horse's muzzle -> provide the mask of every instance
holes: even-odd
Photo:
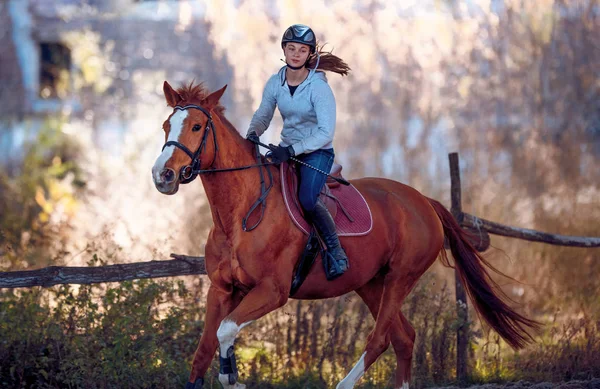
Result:
[[[173,169],[168,168],[164,168],[159,175],[159,180],[154,181],[156,187],[158,191],[164,194],[170,195],[175,194],[178,190],[179,184],[177,181],[178,176]]]

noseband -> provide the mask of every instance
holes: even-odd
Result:
[[[272,171],[264,166],[273,165],[276,163],[270,162],[261,163],[261,155],[259,150],[259,146],[255,143],[256,157],[257,164],[238,167],[217,169],[213,168],[218,152],[218,147],[215,129],[212,117],[209,111],[198,105],[191,104],[183,106],[175,106],[174,111],[178,110],[197,109],[203,112],[208,118],[202,140],[197,150],[193,152],[187,147],[181,143],[176,141],[167,141],[162,148],[163,152],[167,146],[173,146],[185,152],[191,159],[190,164],[182,167],[179,172],[180,184],[186,184],[194,180],[199,174],[236,171],[257,167],[259,168],[261,183],[261,189],[260,196],[252,206],[242,221],[242,227],[244,231],[250,231],[256,228],[262,220],[266,207],[266,199],[273,185]],[[207,169],[201,169],[201,154],[206,148],[209,132],[212,132],[215,151],[211,162]],[[257,223],[250,227],[247,227],[247,221],[253,211],[261,204],[261,215]],[[264,179],[263,168],[268,174],[269,180],[269,184],[267,187]]]

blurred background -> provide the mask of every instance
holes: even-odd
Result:
[[[165,140],[161,126],[170,113],[161,91],[164,79],[175,86],[194,80],[213,90],[229,85],[222,100],[228,120],[244,135],[268,77],[283,65],[280,38],[290,24],[305,23],[315,30],[318,40],[352,67],[350,76],[328,75],[337,102],[336,155],[347,177],[376,176],[399,180],[446,204],[450,204],[448,152],[460,153],[464,211],[500,223],[567,235],[600,236],[600,4],[599,0],[422,0],[418,1],[166,0],[0,0],[0,271],[41,268],[52,265],[82,266],[166,259],[171,252],[201,256],[212,221],[200,181],[182,188],[176,196],[162,196],[153,186],[150,170]],[[0,291],[0,387],[182,387],[201,331],[207,278],[184,277],[167,280]],[[520,311],[547,324],[534,346],[515,354],[471,314],[470,377],[472,383],[516,380],[551,381],[600,378],[600,252],[596,249],[567,248],[494,237],[485,258],[518,281],[497,278]],[[360,355],[373,321],[357,297],[350,295],[322,302],[291,302],[256,324],[239,339],[242,380],[251,387],[328,387],[345,375]],[[417,329],[413,384],[419,387],[455,383],[455,327],[461,323],[455,314],[453,272],[437,264],[423,278],[406,303],[405,311]],[[361,387],[393,387],[394,358],[391,348],[361,381]],[[264,140],[276,142],[282,122],[277,112]],[[216,385],[216,364],[207,374],[208,385]]]

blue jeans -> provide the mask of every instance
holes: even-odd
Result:
[[[300,204],[305,211],[309,212],[313,210],[317,201],[320,192],[326,181],[327,176],[303,165],[299,164],[300,177],[299,194],[299,198]],[[328,149],[320,149],[308,154],[302,154],[296,157],[298,159],[319,169],[328,173],[330,172],[335,156],[333,148]]]

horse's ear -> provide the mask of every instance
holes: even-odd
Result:
[[[206,106],[210,107],[214,107],[218,104],[220,99],[225,91],[227,87],[227,85],[226,85],[222,88],[212,93],[205,99],[206,105]]]
[[[168,105],[172,107],[175,107],[178,103],[182,101],[182,99],[180,95],[173,89],[167,81],[165,81],[163,85],[163,91]]]

